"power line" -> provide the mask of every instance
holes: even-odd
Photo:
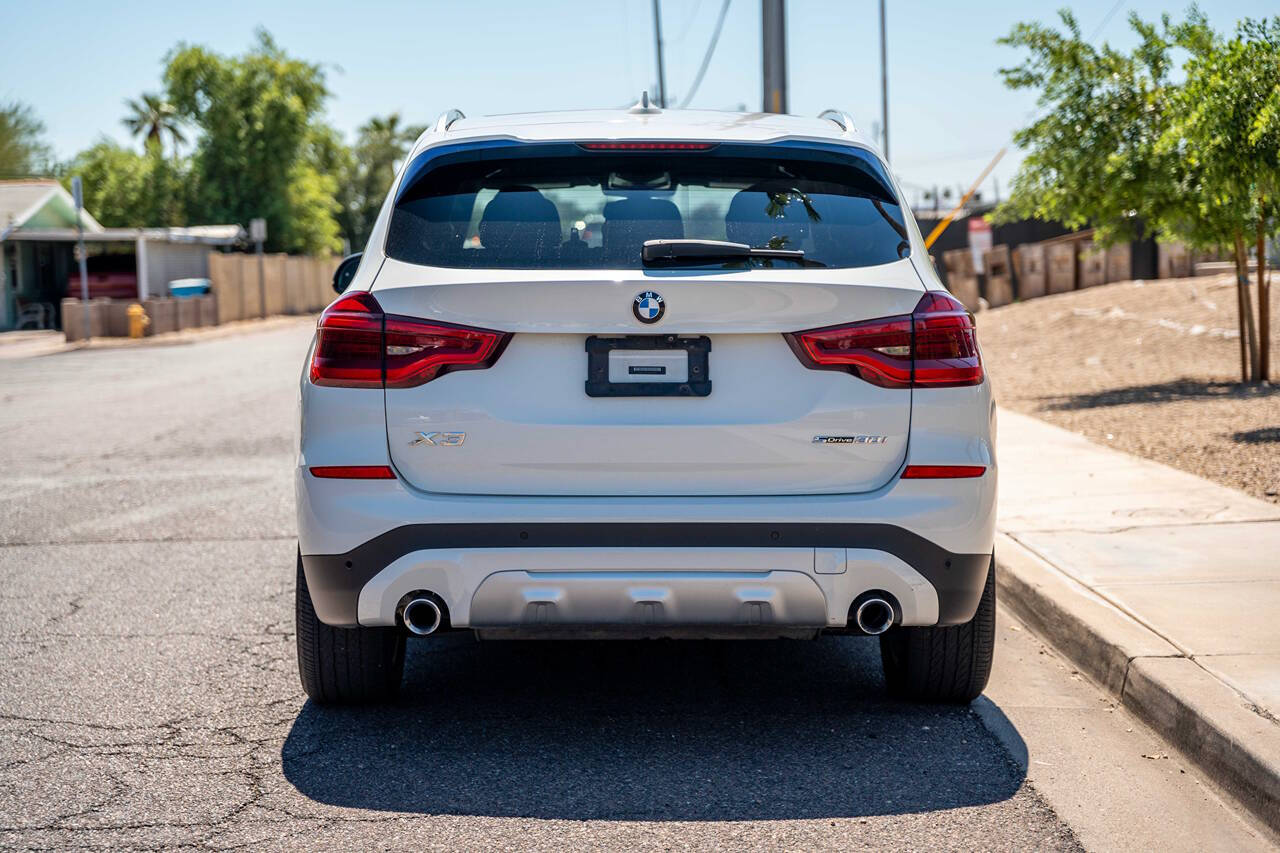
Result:
[[[624,2],[620,4],[624,22],[624,43],[626,47],[624,51],[624,61],[626,70],[628,87],[627,91],[630,93],[637,91],[637,87],[634,84],[634,76],[631,55],[632,48],[630,26],[628,8],[628,4]]]
[[[682,27],[680,34],[676,39],[668,39],[668,43],[673,43],[682,44],[697,17],[698,12],[701,4],[701,0],[696,0]]]
[[[1101,22],[1089,37],[1088,41],[1092,43],[1105,28],[1112,18],[1125,4],[1126,0],[1118,0],[1106,14]]]
[[[1088,41],[1093,42],[1123,5],[1125,5],[1126,0],[1116,0],[1102,20],[1092,33]],[[995,166],[1004,155],[1008,146],[1001,149],[970,190],[969,194],[973,193],[987,176],[993,171]],[[930,246],[937,237],[950,221],[951,214],[946,219],[942,220],[926,241],[926,247]],[[1027,120],[1036,115],[1034,120],[1038,121],[1041,108],[1037,107],[1027,114]],[[962,206],[969,197],[966,193],[957,209]]]
[[[654,24],[654,32],[656,51],[657,81],[657,106],[664,109],[667,107],[664,63],[663,52],[663,41],[660,8],[660,0],[653,0],[652,5]]]
[[[882,111],[882,131],[883,153],[886,161],[890,161],[889,148],[889,112],[888,89],[886,13],[885,0],[880,0],[879,7],[879,25],[880,47]]]
[[[1100,35],[1112,18],[1125,4],[1127,0],[1117,0],[1115,2],[1091,34],[1087,41],[1091,43]],[[1024,117],[1024,122],[1031,123],[1038,121],[1043,115],[1043,108],[1038,105],[1027,112]]]
[[[698,71],[688,93],[681,104],[681,108],[687,107],[691,102],[699,87],[708,68],[718,42],[731,0],[724,0],[708,47]]]

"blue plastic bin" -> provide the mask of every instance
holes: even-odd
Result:
[[[211,281],[203,278],[190,278],[171,281],[168,286],[170,296],[180,298],[199,296],[209,293],[211,289]]]

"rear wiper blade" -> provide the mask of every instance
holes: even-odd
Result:
[[[795,250],[752,247],[744,243],[698,239],[656,239],[643,242],[642,259],[645,264],[689,260],[746,259],[755,258],[785,260],[807,267],[826,267],[822,262],[806,259],[803,250]]]

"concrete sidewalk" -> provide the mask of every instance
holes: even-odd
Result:
[[[93,350],[186,345],[212,339],[270,331],[299,324],[315,325],[316,315],[274,315],[264,319],[237,320],[214,326],[196,327],[133,339],[125,337],[101,336],[85,341],[66,341],[63,332],[58,330],[14,331],[0,333],[0,360],[28,358],[89,349]]]
[[[1280,828],[1280,507],[1174,469],[1091,443],[1083,437],[1013,411],[999,411],[1000,503],[996,552],[1002,601],[1172,742],[1273,828]]]

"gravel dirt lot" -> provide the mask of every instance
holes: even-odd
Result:
[[[1230,275],[1200,278],[1125,282],[1051,296],[980,313],[978,320],[984,357],[992,375],[999,403],[1080,433],[1097,442],[1176,467],[1274,502],[1280,502],[1280,392],[1275,385],[1241,387],[1234,281]],[[1273,327],[1273,375],[1278,348]]]

